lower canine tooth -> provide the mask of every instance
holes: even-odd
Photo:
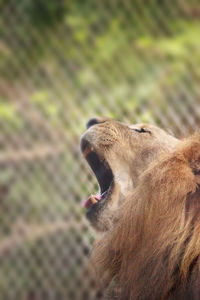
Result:
[[[95,196],[91,195],[90,199],[93,204],[97,203],[97,200],[93,197]]]

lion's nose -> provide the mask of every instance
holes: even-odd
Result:
[[[86,125],[87,129],[88,129],[94,125],[98,124],[98,119],[96,118],[93,118],[89,119],[89,120]]]
[[[87,123],[86,125],[87,129],[88,129],[93,126],[97,124],[103,123],[107,120],[106,119],[96,118],[91,118]]]

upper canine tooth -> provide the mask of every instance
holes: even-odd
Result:
[[[93,204],[97,203],[97,200],[93,197],[95,196],[91,195],[90,199]]]

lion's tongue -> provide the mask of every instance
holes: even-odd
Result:
[[[96,203],[101,200],[102,196],[101,198],[101,195],[91,195],[88,199],[83,201],[82,204],[82,206],[88,209],[90,206]]]

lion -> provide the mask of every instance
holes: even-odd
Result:
[[[126,198],[122,205],[115,225],[105,232],[94,247],[92,258],[96,268],[99,278],[103,278],[106,285],[114,281],[117,286],[117,292],[116,299],[127,300],[200,300],[200,294],[200,132],[177,142],[173,150],[159,155],[141,175],[138,184]]]
[[[94,118],[88,121],[87,126],[88,130],[84,134],[81,139],[81,149],[83,154],[97,178],[99,185],[99,195],[91,196],[83,203],[87,210],[87,217],[91,224],[97,231],[102,232],[109,230],[117,221],[120,208],[122,204],[130,193],[135,189],[139,182],[141,175],[153,161],[157,159],[159,155],[172,152],[178,141],[175,137],[169,134],[163,130],[153,125],[143,124],[138,124],[132,125],[126,124],[107,118]]]

